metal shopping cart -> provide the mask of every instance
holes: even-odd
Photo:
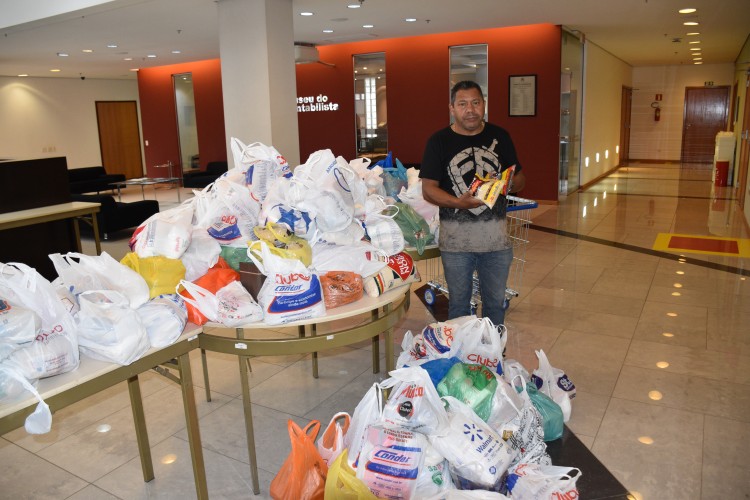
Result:
[[[507,310],[511,299],[518,296],[525,262],[525,254],[528,243],[528,232],[530,221],[530,211],[538,206],[537,202],[531,200],[508,195],[507,213],[507,231],[513,247],[513,258],[508,279],[503,307]],[[433,305],[437,298],[437,293],[449,294],[442,267],[442,262],[440,258],[428,259],[426,266],[426,274],[431,278],[427,282],[428,287],[424,293],[425,302],[429,305]],[[475,313],[481,301],[479,291],[479,283],[475,272],[473,283],[473,292],[471,304],[472,313]]]

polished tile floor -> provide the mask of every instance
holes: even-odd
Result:
[[[584,191],[568,196],[557,205],[543,205],[534,211],[520,296],[513,301],[507,319],[510,332],[507,354],[533,369],[536,365],[534,349],[545,349],[553,365],[563,368],[578,387],[569,427],[637,499],[745,499],[750,495],[750,306],[749,259],[692,253],[672,254],[651,250],[658,232],[749,239],[748,228],[733,200],[733,188],[713,188],[709,165],[630,164]],[[115,387],[54,414],[52,433],[32,437],[20,429],[0,437],[0,498],[78,499],[185,498],[195,496],[179,387],[153,372],[141,378],[156,477],[151,483],[143,483],[126,386]],[[371,373],[369,345],[360,345],[320,354],[320,379],[310,378],[310,357],[296,356],[253,359],[251,383],[262,498],[268,498],[268,485],[289,451],[286,419],[304,423],[314,418],[326,423],[336,411],[352,411],[368,387],[383,375]],[[197,354],[192,360],[209,488],[211,498],[251,498],[237,359],[229,355],[209,354],[212,402],[205,402]],[[433,319],[418,300],[412,300],[412,308],[397,330],[397,342],[406,330],[418,331]],[[127,238],[104,243],[104,249],[119,259],[127,250]],[[164,209],[177,202],[174,190],[154,191]],[[140,198],[140,191],[124,195]],[[105,423],[111,431],[98,432]]]

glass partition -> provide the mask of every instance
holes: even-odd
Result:
[[[388,150],[386,85],[385,53],[353,55],[354,71],[356,150],[358,156],[372,157],[386,154]]]
[[[563,29],[562,35],[561,72],[561,109],[559,142],[560,146],[559,181],[559,195],[566,195],[577,190],[580,186],[580,143],[582,120],[581,121],[583,74],[583,45],[578,36]]]
[[[182,171],[188,171],[192,169],[198,169],[200,165],[199,160],[198,138],[197,131],[193,85],[191,73],[173,74],[173,82],[177,117],[178,133]]]
[[[470,80],[474,81],[479,84],[485,98],[485,120],[488,120],[487,103],[489,99],[488,92],[488,67],[487,60],[488,48],[487,44],[475,44],[473,45],[452,46],[449,50],[450,58],[450,74],[449,91],[457,83],[461,81]],[[451,116],[451,124],[453,119]]]

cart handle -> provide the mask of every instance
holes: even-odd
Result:
[[[537,208],[538,204],[536,201],[522,198],[510,195],[507,196],[508,202],[507,211],[509,212]]]

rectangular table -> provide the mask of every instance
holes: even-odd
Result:
[[[177,190],[177,196],[178,202],[181,202],[180,183],[182,179],[178,177],[154,178],[140,178],[110,183],[110,186],[115,187],[118,192],[118,201],[121,201],[121,188],[127,186],[141,186],[143,199],[145,200],[145,186],[149,185],[164,184],[174,184]],[[154,199],[156,199],[156,195],[154,193]]]
[[[0,230],[9,229],[65,219],[72,219],[74,227],[76,241],[78,252],[82,251],[78,218],[83,217],[91,217],[97,255],[101,254],[101,245],[96,214],[100,211],[100,203],[74,201],[65,203],[34,208],[0,214]]]
[[[198,347],[201,328],[195,325],[189,324],[176,342],[164,348],[152,348],[144,356],[127,366],[96,360],[81,355],[79,367],[75,370],[39,381],[37,389],[53,413],[54,426],[54,412],[119,383],[127,381],[129,390],[144,481],[151,481],[154,477],[154,473],[138,377],[142,373],[176,358],[178,366],[195,483],[198,498],[208,498],[205,470],[189,357],[189,352]],[[0,435],[24,425],[26,417],[34,411],[38,402],[34,396],[30,396],[18,402],[0,405]]]

